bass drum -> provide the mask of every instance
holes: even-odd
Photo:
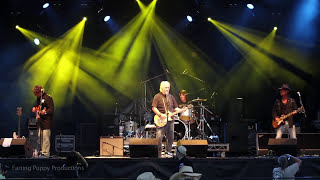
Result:
[[[185,123],[184,123],[180,120],[175,120],[174,123],[174,141],[179,141],[177,140],[185,139],[185,137],[187,133],[186,134],[187,130],[187,127]]]

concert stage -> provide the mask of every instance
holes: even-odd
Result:
[[[147,171],[151,171],[157,178],[168,179],[173,174],[177,160],[166,158],[129,158],[107,157],[89,157],[85,157],[89,165],[88,169],[80,173],[81,178],[126,179],[135,179],[140,174]],[[203,180],[208,179],[271,179],[272,169],[277,166],[276,157],[239,157],[235,158],[227,157],[225,158],[191,158],[194,166],[194,172],[201,173]],[[65,163],[65,158],[57,158],[32,158],[28,159],[10,158],[1,158],[0,163],[7,166],[8,170],[6,178],[51,178],[58,177],[64,170],[61,165]],[[305,177],[315,179],[320,178],[320,158],[317,156],[309,157],[301,157],[303,163],[296,177]]]

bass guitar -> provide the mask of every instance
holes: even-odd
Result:
[[[278,118],[281,120],[277,121],[276,120],[275,118],[272,122],[272,124],[273,128],[277,129],[282,125],[284,124],[286,119],[291,116],[295,114],[294,111],[291,112],[285,115],[283,115],[280,117]],[[298,112],[296,113],[300,113],[304,112],[304,109],[305,108],[301,107],[296,110],[294,110]]]

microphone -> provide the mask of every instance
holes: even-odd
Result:
[[[186,69],[181,73],[183,74],[187,74],[187,69]]]
[[[301,96],[300,92],[297,92],[298,96],[301,97]]]

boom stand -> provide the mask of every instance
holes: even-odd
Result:
[[[207,109],[207,108],[202,105],[202,102],[199,102],[200,110],[200,118],[199,122],[200,120],[198,127],[197,126],[199,133],[200,139],[207,139],[208,137],[205,133],[205,123],[210,130],[213,136],[214,134],[214,133],[212,129],[207,122],[204,116],[204,114],[205,110],[211,114],[213,114],[212,112]]]

